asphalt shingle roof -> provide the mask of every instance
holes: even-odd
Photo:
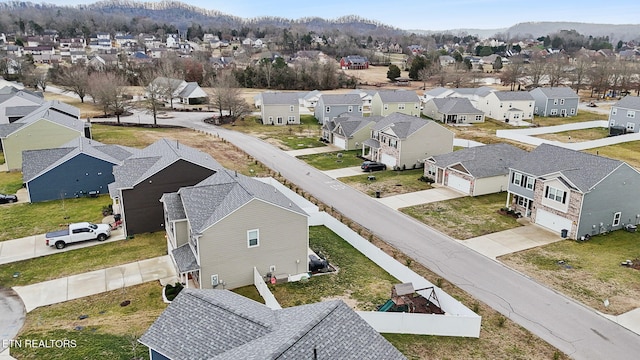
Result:
[[[264,305],[226,290],[206,290],[184,289],[181,292],[140,339],[141,343],[171,359],[207,359],[211,360],[262,359],[299,359],[312,358],[314,350],[320,359],[381,359],[390,360],[406,358],[343,302],[336,300],[276,310],[270,309]]]
[[[417,94],[413,91],[401,90],[382,90],[377,92],[383,103],[415,103],[419,102],[419,98]]]
[[[560,98],[578,98],[578,96],[572,88],[566,87],[540,87],[531,91],[539,91],[543,94],[549,99]]]
[[[517,164],[520,159],[527,155],[527,152],[508,144],[502,143],[468,148],[432,157],[438,167],[447,167],[460,163],[474,178],[481,178],[509,174],[509,168]]]
[[[260,95],[262,95],[262,105],[299,105],[299,98],[298,93],[294,92],[264,92]]]
[[[399,139],[405,139],[416,131],[430,123],[432,121],[396,112],[388,115],[382,119],[373,126],[373,130],[378,131],[383,131],[390,127]]]
[[[353,93],[347,93],[345,94],[322,94],[320,98],[323,105],[358,105],[362,103],[361,97],[357,94]]]
[[[161,200],[164,204],[167,213],[167,217],[169,221],[183,220],[186,219],[186,216],[182,202],[178,193],[166,193],[162,196]]]
[[[636,96],[632,96],[628,95],[623,98],[617,102],[613,105],[615,107],[627,109],[640,110],[640,97]]]
[[[187,243],[171,251],[177,266],[180,273],[184,273],[196,270],[200,269],[199,268],[194,254],[188,243]]]
[[[504,101],[519,101],[526,100],[533,101],[534,99],[532,95],[528,92],[524,91],[497,91],[493,93],[496,95],[499,100]]]
[[[475,108],[471,103],[469,99],[465,98],[436,98],[429,100],[434,102],[439,112],[445,114],[483,114],[483,112]]]
[[[605,157],[568,149],[548,144],[541,144],[537,148],[521,159],[517,165],[512,166],[513,170],[537,176],[542,176],[558,172],[577,187],[581,192],[587,192],[600,181],[617,168],[624,164],[622,161],[610,159]]]
[[[25,125],[30,124],[42,119],[48,120],[57,124],[77,131],[84,134],[85,123],[79,119],[79,110],[72,106],[56,101],[50,101],[43,104],[36,110],[16,121],[10,124],[0,124],[0,137],[7,137]],[[73,115],[77,112],[78,116]]]

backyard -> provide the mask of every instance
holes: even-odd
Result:
[[[590,129],[585,129],[559,132],[543,134],[539,135],[535,135],[535,137],[553,141],[566,142],[581,142],[594,140],[608,137],[609,132],[607,128],[588,128]]]

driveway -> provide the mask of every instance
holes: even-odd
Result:
[[[24,324],[26,313],[22,300],[14,290],[0,287],[0,360],[2,357],[3,351],[8,344],[8,340],[14,339]],[[8,355],[8,350],[6,354]]]
[[[165,283],[177,277],[174,265],[169,255],[144,260],[113,267],[43,282],[25,286],[17,286],[13,288],[23,301],[27,313],[36,308],[101,293],[156,280],[160,280]]]
[[[453,199],[465,196],[466,195],[446,187],[433,187],[435,188],[415,192],[397,195],[375,199],[380,203],[385,205],[393,209],[397,209],[412,206]]]
[[[99,245],[106,243],[125,239],[122,228],[112,230],[111,236],[103,242],[93,241],[87,241],[79,243],[71,244],[64,248],[59,250],[45,245],[45,234],[41,234],[12,240],[0,241],[0,265],[33,258],[56,254],[62,252],[70,251],[86,247]]]
[[[286,151],[286,153],[294,157],[304,155],[317,154],[331,152],[335,152],[345,150],[329,143],[327,146],[316,147],[301,149]]]
[[[342,177],[347,177],[352,176],[361,175],[365,174],[362,170],[360,166],[356,166],[354,167],[350,167],[338,169],[323,171],[324,174],[334,179],[336,179]],[[375,176],[375,173],[370,173],[369,175]]]

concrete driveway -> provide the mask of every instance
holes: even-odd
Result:
[[[323,171],[324,174],[334,179],[336,179],[342,177],[347,177],[352,176],[361,175],[365,174],[362,170],[360,166],[354,166],[356,167],[351,167],[331,170]],[[375,176],[375,173],[370,173],[370,175]]]
[[[8,355],[8,351],[4,351],[4,346],[8,344],[8,340],[15,338],[22,327],[24,323],[26,314],[25,307],[17,293],[12,289],[0,288],[0,359],[3,359],[2,355]]]
[[[165,256],[144,260],[113,267],[43,282],[25,286],[17,286],[13,288],[23,301],[27,313],[36,308],[105,292],[156,280],[167,281],[177,277],[174,265],[169,255]]]
[[[400,208],[435,202],[448,200],[466,196],[466,195],[446,187],[436,187],[431,189],[397,195],[376,199],[378,202],[396,210]]]
[[[335,152],[345,150],[331,144],[329,144],[326,146],[317,147],[301,149],[286,151],[286,153],[294,157],[304,155],[317,154],[331,152]]]
[[[111,236],[103,242],[93,241],[88,241],[79,243],[71,244],[64,248],[59,250],[45,245],[45,234],[41,234],[12,240],[0,241],[0,265],[38,257],[56,254],[62,252],[70,251],[86,247],[99,245],[106,243],[125,239],[122,228],[112,230]]]
[[[477,252],[490,258],[495,259],[500,256],[560,241],[565,240],[558,234],[542,227],[528,222],[527,220],[519,219],[524,226],[481,236],[465,240],[458,240],[459,243]]]

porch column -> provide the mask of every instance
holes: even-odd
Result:
[[[508,208],[510,204],[510,198],[511,194],[508,190],[507,192],[507,196],[505,208],[506,207]]]

